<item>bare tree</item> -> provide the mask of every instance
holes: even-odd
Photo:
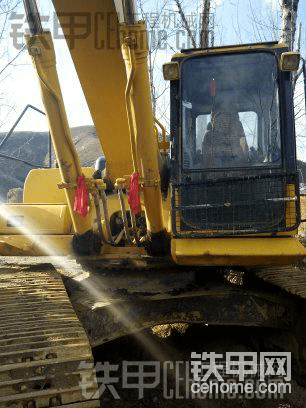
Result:
[[[199,44],[200,48],[205,48],[209,47],[209,38],[210,14],[210,10],[211,0],[202,0],[202,4],[200,12],[201,19],[200,26],[200,39]],[[179,0],[175,0],[178,10],[178,12],[181,18],[183,26],[187,31],[192,43],[192,47],[196,48],[197,46],[195,37],[189,25],[186,17],[182,7],[182,2]]]
[[[201,17],[201,21],[200,42],[200,47],[203,48],[207,48],[209,45],[209,26],[210,6],[210,0],[203,0],[202,12]]]
[[[8,65],[10,61],[8,54],[7,47],[3,44],[7,37],[8,33],[8,29],[10,17],[13,16],[14,12],[20,4],[22,0],[0,0],[0,50],[1,61],[7,61],[4,65]],[[4,72],[4,67],[0,68],[0,73]]]
[[[147,22],[147,26],[149,39],[149,51],[148,60],[150,79],[153,110],[154,115],[164,123],[169,125],[169,101],[164,98],[169,87],[169,83],[162,80],[162,73],[161,64],[170,58],[165,49],[175,53],[179,47],[178,40],[179,35],[183,32],[182,37],[185,41],[185,48],[196,47],[205,47],[209,46],[209,39],[211,31],[210,26],[210,16],[211,0],[202,0],[199,9],[195,9],[182,0],[160,0],[155,3],[156,10],[149,8],[149,3],[144,0],[137,0],[137,3],[141,18]],[[171,20],[167,28],[165,28],[164,19]],[[172,8],[175,3],[176,9]]]
[[[10,55],[6,39],[7,39],[8,33],[9,21],[12,14],[17,8],[21,2],[21,0],[0,0],[0,67],[0,83],[2,83],[8,79],[10,74],[10,70],[14,65],[16,60],[23,50],[23,49],[18,52],[13,56]],[[6,121],[6,120],[14,108],[8,100],[7,95],[0,93],[0,128]]]
[[[185,14],[182,8],[181,1],[179,0],[175,0],[175,2],[177,6],[179,14],[182,20],[183,26],[186,30],[192,42],[193,47],[196,48],[196,41],[185,16]]]
[[[282,29],[280,38],[280,42],[288,43],[290,49],[293,50],[296,27],[297,13],[299,0],[282,0]]]
[[[160,105],[158,102],[161,97],[169,87],[169,83],[160,83],[161,73],[161,66],[156,62],[165,48],[171,47],[169,40],[172,34],[172,32],[163,28],[162,20],[168,9],[170,1],[168,0],[164,0],[160,3],[156,3],[157,10],[152,11],[148,11],[145,0],[138,0],[137,3],[140,13],[141,19],[146,21],[148,34],[148,42],[149,46],[148,53],[148,61],[150,81],[153,110],[153,114],[156,115],[165,122],[168,120],[167,116],[160,112]]]
[[[303,160],[305,161],[304,157],[305,147],[304,143],[305,137],[305,120],[303,121],[305,114],[305,87],[303,83],[305,80],[301,80],[301,74],[303,71],[303,66],[297,74],[292,74],[292,80],[294,92],[294,98],[295,118],[297,133],[297,147],[303,156]],[[282,0],[281,6],[282,10],[282,27],[279,42],[288,44],[290,50],[294,50],[297,17],[299,0]],[[297,50],[300,51],[301,29],[301,25],[300,23],[297,45]],[[305,63],[302,57],[303,65]]]

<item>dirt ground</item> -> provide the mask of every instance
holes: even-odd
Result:
[[[184,408],[198,407],[217,408],[252,408],[256,407],[269,408],[306,408],[306,373],[301,373],[297,362],[293,360],[292,365],[291,393],[286,393],[281,397],[278,393],[263,395],[259,393],[239,393],[226,395],[205,393],[193,394],[191,388],[193,377],[191,372],[192,362],[191,353],[216,353],[223,356],[215,364],[224,364],[225,354],[231,352],[252,352],[259,356],[260,352],[282,352],[271,339],[283,336],[283,332],[273,329],[227,326],[228,327],[208,326],[199,324],[170,330],[170,327],[164,327],[159,331],[164,337],[157,336],[150,330],[146,330],[131,336],[127,336],[94,348],[93,353],[97,370],[97,377],[100,387],[100,395],[101,407],[106,408]],[[259,373],[248,377],[248,381],[256,387]],[[237,383],[237,377],[223,375],[222,369],[217,369],[226,383],[230,379],[234,379]],[[33,258],[23,258],[23,262],[33,263]],[[8,258],[2,257],[2,265]],[[14,257],[9,260],[14,263]],[[216,378],[211,374],[211,379]],[[202,361],[203,365],[208,362]]]
[[[269,342],[265,342],[265,337],[270,334],[264,329],[229,327],[208,327],[204,325],[189,326],[184,334],[172,329],[171,337],[161,338],[155,335],[150,331],[146,331],[134,336],[128,336],[95,348],[94,353],[95,360],[100,366],[97,377],[100,384],[101,406],[105,408],[124,408],[149,407],[163,408],[198,407],[217,408],[221,407],[232,408],[242,407],[247,408],[259,407],[268,408],[306,408],[306,388],[303,388],[304,380],[299,376],[295,376],[294,363],[292,369],[291,392],[281,396],[274,394],[234,394],[226,396],[206,393],[193,395],[190,389],[193,379],[191,368],[191,353],[213,352],[224,355],[228,352],[255,352],[259,355],[260,351],[276,351]],[[141,390],[139,376],[142,364],[145,372],[149,373]],[[258,384],[258,374],[247,380],[253,384]],[[107,370],[107,362],[111,365],[112,371]],[[108,384],[104,381],[109,373]],[[223,363],[221,358],[216,364]],[[227,381],[226,374],[223,381]]]

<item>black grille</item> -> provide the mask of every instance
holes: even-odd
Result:
[[[296,228],[299,217],[298,194],[298,179],[296,175],[291,176],[277,175],[212,180],[195,183],[174,184],[172,197],[173,211],[173,230],[176,235],[198,235],[202,236],[221,235],[229,235],[250,233],[288,231]]]

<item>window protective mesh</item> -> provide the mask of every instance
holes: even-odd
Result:
[[[195,183],[186,183],[174,184],[172,193],[173,215],[173,231],[178,236],[210,236],[243,234],[244,233],[276,232],[293,230],[297,227],[299,216],[298,179],[296,175],[265,175],[266,176],[232,178],[206,181]]]

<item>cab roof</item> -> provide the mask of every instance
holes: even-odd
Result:
[[[242,44],[228,45],[215,47],[205,48],[194,48],[182,49],[181,52],[174,54],[172,58],[184,58],[187,56],[193,55],[210,54],[228,52],[240,52],[254,50],[258,51],[261,50],[269,50],[288,49],[288,45],[285,43],[279,43],[276,41],[269,41],[271,42],[252,43]]]

